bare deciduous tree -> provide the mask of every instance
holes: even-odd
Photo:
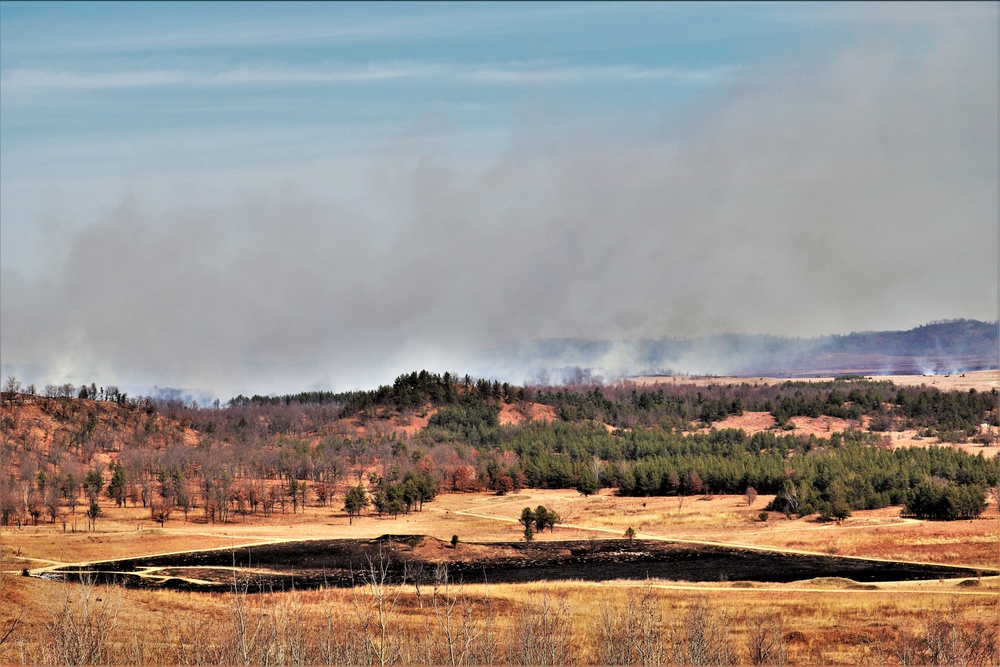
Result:
[[[682,623],[681,644],[675,649],[675,662],[679,657],[681,664],[698,665],[729,665],[734,663],[734,653],[729,631],[728,618],[725,613],[713,609],[705,598],[699,596],[687,611]],[[677,648],[681,649],[681,656],[676,655]]]
[[[153,521],[160,523],[161,527],[164,527],[165,523],[169,518],[173,510],[172,506],[164,502],[160,502],[156,501],[150,507],[150,514]]]
[[[509,635],[507,643],[507,663],[517,665],[564,665],[574,661],[573,633],[571,616],[566,598],[556,600],[546,593],[527,603],[522,604],[509,629]]]
[[[229,644],[230,660],[242,665],[268,664],[268,660],[264,659],[269,652],[264,640],[268,621],[262,596],[258,595],[255,603],[249,592],[249,581],[237,582],[234,573],[234,581],[229,609],[231,620]]]
[[[757,666],[767,665],[777,667],[784,667],[787,660],[787,648],[784,636],[784,627],[780,617],[775,614],[756,613],[748,619],[747,653],[750,664]]]
[[[122,603],[121,592],[110,587],[98,587],[91,581],[86,580],[79,584],[67,584],[59,590],[59,596],[49,602],[49,618],[44,622],[45,635],[42,653],[46,659],[59,664],[74,665],[106,664],[113,661],[110,655],[111,637],[117,625]]]
[[[353,608],[358,626],[359,634],[364,642],[367,664],[392,665],[400,660],[400,635],[396,608],[402,589],[402,581],[396,582],[398,586],[392,584],[389,558],[380,548],[376,559],[369,559],[365,567],[356,577],[352,598]]]
[[[473,643],[477,638],[478,634],[473,621],[474,603],[465,596],[460,585],[456,590],[449,576],[447,565],[443,564],[436,567],[431,601],[438,627],[443,636],[446,652],[447,663],[453,667],[466,664]]]

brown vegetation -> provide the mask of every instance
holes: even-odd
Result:
[[[228,525],[167,521],[165,529],[154,528],[148,514],[104,502],[106,514],[94,533],[63,533],[57,524],[0,531],[5,558],[0,621],[22,615],[0,658],[6,662],[57,663],[72,655],[121,664],[331,662],[337,664],[538,664],[552,660],[599,664],[654,664],[657,660],[697,665],[708,650],[715,664],[911,664],[937,660],[937,664],[991,664],[996,654],[995,634],[985,619],[996,618],[1000,589],[995,578],[858,586],[843,580],[814,580],[787,584],[640,582],[469,585],[441,573],[420,586],[384,580],[376,558],[360,589],[257,594],[239,587],[221,595],[103,588],[12,576],[23,567],[40,567],[52,560],[70,562],[196,547],[289,539],[423,531],[444,539],[460,534],[458,549],[475,555],[475,540],[520,534],[519,508],[544,504],[558,509],[566,522],[537,539],[620,537],[625,527],[635,524],[640,535],[769,545],[822,553],[827,549],[873,556],[911,556],[920,561],[995,564],[1000,537],[995,507],[981,520],[942,523],[901,521],[885,511],[862,512],[838,527],[778,517],[762,526],[744,497],[726,496],[689,500],[681,509],[674,498],[621,498],[605,493],[585,498],[569,491],[524,490],[514,498],[482,494],[447,494],[434,501],[434,511],[396,520],[369,516],[350,527],[342,512],[311,506],[304,512]],[[450,549],[446,542],[431,541],[419,548],[427,559]]]
[[[226,594],[188,594],[114,590],[100,587],[33,580],[22,580],[4,601],[28,606],[27,619],[15,639],[2,647],[4,661],[55,664],[444,664],[862,664],[995,664],[997,593],[966,596],[941,585],[924,592],[900,590],[888,595],[854,590],[840,596],[836,584],[816,583],[814,590],[745,588],[734,584],[668,587],[652,582],[597,587],[571,582],[545,585],[470,586],[451,580],[443,569],[424,587],[387,580],[378,562],[372,563],[358,589],[255,594],[236,587]]]

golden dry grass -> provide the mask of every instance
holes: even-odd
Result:
[[[674,582],[554,582],[543,585],[529,584],[458,586],[451,591],[474,602],[474,619],[495,613],[495,633],[514,637],[525,612],[547,606],[566,617],[575,658],[582,664],[598,663],[599,623],[609,609],[620,611],[648,592],[662,611],[661,625],[665,633],[682,626],[687,612],[701,604],[726,626],[736,657],[742,661],[750,625],[754,616],[765,615],[780,619],[790,664],[860,664],[874,648],[859,641],[862,637],[896,636],[903,632],[919,632],[931,619],[955,617],[961,626],[998,617],[1000,594],[995,582],[985,582],[978,588],[957,586],[954,582],[850,587],[839,581],[816,581],[782,585],[710,584],[686,584]],[[233,632],[233,594],[200,594],[165,591],[105,590],[97,592],[110,600],[121,595],[121,616],[116,641],[127,644],[135,631],[144,639],[147,660],[154,661],[157,645],[169,662],[169,645],[196,638],[223,643]],[[21,577],[6,580],[1,589],[5,603],[0,618],[23,606],[26,611],[16,642],[3,658],[5,664],[19,662],[18,655],[38,656],[35,640],[43,634],[53,609],[74,585]],[[325,590],[255,596],[250,602],[276,618],[283,614],[297,614],[304,626],[319,629],[332,612],[349,631],[356,600],[351,590]],[[419,596],[411,585],[403,587],[389,618],[398,631],[425,635],[439,631],[430,601],[430,591],[425,587]],[[888,653],[889,645],[876,648]]]
[[[351,525],[338,503],[327,507],[310,506],[293,514],[291,508],[268,517],[259,515],[237,516],[226,524],[205,522],[196,510],[187,521],[176,511],[161,529],[144,508],[118,508],[105,499],[95,532],[86,532],[87,521],[82,512],[69,516],[64,529],[62,523],[0,528],[0,544],[9,552],[13,569],[42,567],[46,564],[84,562],[206,548],[221,548],[261,542],[310,539],[371,538],[386,534],[425,534],[448,542],[454,534],[463,542],[521,540],[523,530],[517,520],[523,508],[543,505],[559,513],[563,522],[554,531],[536,535],[539,540],[561,539],[618,538],[631,526],[641,538],[688,540],[934,563],[1000,567],[1000,517],[993,499],[979,520],[935,522],[899,518],[899,507],[859,512],[841,523],[820,523],[813,518],[789,519],[773,511],[765,523],[757,518],[772,496],[760,495],[750,507],[743,495],[629,498],[615,496],[611,489],[586,497],[572,490],[528,489],[501,497],[487,493],[442,494],[422,511],[396,517],[365,515]]]

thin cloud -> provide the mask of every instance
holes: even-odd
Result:
[[[536,83],[559,83],[604,85],[614,81],[640,81],[661,80],[666,82],[684,85],[718,85],[735,69],[729,66],[700,69],[688,69],[668,67],[598,66],[591,67],[554,65],[534,67],[479,67],[466,71],[464,78],[472,82],[517,84]],[[461,71],[454,74],[461,77]]]
[[[435,80],[486,85],[517,85],[558,82],[572,84],[604,85],[616,81],[644,81],[657,80],[682,85],[717,85],[733,71],[731,67],[688,69],[668,67],[598,66],[561,65],[557,64],[465,65],[428,62],[387,62],[356,65],[300,68],[266,65],[258,67],[243,67],[214,72],[172,69],[132,70],[93,73],[24,68],[10,68],[0,80],[0,86],[9,95],[37,91],[65,91],[187,86],[297,85],[374,83],[403,80]]]
[[[135,88],[184,84],[191,83],[192,79],[188,74],[177,70],[139,70],[99,73],[84,73],[39,69],[13,68],[6,71],[0,79],[0,88],[9,95],[14,95],[24,91],[94,90]]]
[[[337,4],[305,3],[301,5],[314,11],[303,13],[307,18],[297,18],[283,7],[267,18],[246,18],[229,21],[227,16],[211,16],[211,4],[203,8],[203,20],[177,28],[158,26],[155,31],[145,32],[148,25],[147,14],[132,17],[139,35],[96,37],[23,40],[23,31],[12,30],[5,35],[23,53],[68,54],[111,54],[153,50],[167,51],[212,48],[233,48],[264,45],[349,44],[360,42],[439,39],[443,37],[504,34],[545,20],[663,10],[654,4],[612,3],[499,3],[476,6],[475,11],[455,12],[449,2],[443,5],[444,11],[433,11],[426,4],[409,15],[403,15],[389,3],[385,4],[386,14],[369,13],[362,19],[337,11]],[[267,12],[267,2],[255,6]],[[254,4],[243,8],[253,10]],[[209,21],[213,27],[203,27]],[[215,19],[223,19],[222,26]]]
[[[861,2],[857,3],[827,2],[799,3],[792,2],[762,3],[747,3],[769,12],[775,19],[791,23],[848,23],[862,25],[896,26],[901,27],[926,26],[930,27],[939,26],[943,23],[976,20],[997,20],[997,8],[995,3],[960,1],[944,2],[910,2],[903,4],[896,2]]]

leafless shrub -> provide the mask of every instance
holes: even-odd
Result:
[[[280,601],[272,607],[272,616],[273,622],[269,625],[270,635],[270,641],[274,647],[275,664],[288,665],[302,665],[307,663],[307,656],[309,649],[307,619],[300,595],[294,588],[291,592],[282,594]]]
[[[647,585],[638,595],[631,591],[624,600],[616,602],[605,598],[598,603],[599,614],[593,628],[597,641],[597,656],[600,664],[617,665],[657,665],[666,663],[669,653],[663,630],[663,614],[661,606],[651,585]]]
[[[399,661],[401,650],[401,635],[396,610],[404,581],[397,582],[400,586],[394,586],[391,580],[389,559],[380,548],[376,559],[369,559],[365,567],[357,576],[358,584],[353,589],[352,601],[359,634],[363,640],[365,648],[365,664],[392,665]]]
[[[921,642],[919,637],[902,631],[897,638],[895,643],[893,652],[897,660],[902,667],[907,667],[914,665],[921,664]]]
[[[236,664],[251,665],[258,664],[262,665],[273,664],[271,657],[273,647],[267,644],[269,618],[266,614],[262,594],[250,595],[249,590],[250,581],[240,582],[234,581],[229,609],[230,615],[229,653],[230,660]]]
[[[345,616],[341,606],[329,599],[330,592],[327,588],[324,592],[323,610],[326,610],[317,634],[319,641],[317,655],[320,663],[329,665],[340,664],[344,665],[357,664],[362,664],[366,651],[365,643]]]
[[[474,602],[465,596],[460,584],[456,590],[449,577],[447,565],[443,564],[436,568],[431,600],[436,621],[444,640],[445,656],[441,663],[454,666],[466,664],[471,649],[478,636],[478,631],[474,622]]]
[[[234,661],[230,656],[227,639],[223,630],[214,620],[203,618],[185,619],[176,629],[176,639],[173,644],[173,655],[164,663],[202,665],[232,664]]]
[[[8,561],[8,551],[0,545],[0,600],[3,600],[4,611],[0,620],[0,659],[2,659],[13,645],[17,629],[24,615],[24,605],[19,605],[15,612],[13,603],[6,596],[6,591],[9,584],[8,579],[10,575],[7,571]]]
[[[78,584],[66,584],[61,590],[59,596],[49,602],[49,617],[44,624],[45,635],[42,639],[41,654],[43,661],[50,664],[81,665],[103,664],[111,662],[111,637],[117,625],[122,602],[121,592],[110,587],[97,587],[91,580]]]
[[[931,665],[955,665],[961,667],[976,665],[993,665],[998,661],[997,629],[995,624],[986,624],[980,621],[964,626],[959,622],[958,606],[952,602],[948,615],[930,619],[926,625],[923,638],[925,663]]]
[[[784,625],[780,617],[774,614],[757,613],[748,619],[747,657],[750,664],[757,666],[766,665],[776,667],[784,667],[787,660],[787,648],[784,636]]]
[[[508,629],[507,646],[507,663],[519,665],[560,665],[571,664],[574,660],[572,625],[568,604],[565,598],[557,601],[546,593],[526,603],[521,604]]]
[[[876,665],[880,667],[886,664],[891,652],[890,651],[892,636],[889,630],[885,627],[877,627],[860,634],[858,638],[858,644],[862,648],[863,654],[860,660],[867,665]]]
[[[935,613],[927,618],[922,629],[915,633],[901,631],[895,640],[893,652],[900,665],[953,665],[961,667],[1000,665],[1000,650],[997,624],[977,620],[970,623],[962,623],[958,605],[953,601],[948,611]]]
[[[479,621],[479,632],[477,641],[473,644],[473,651],[469,661],[472,664],[491,666],[500,662],[502,653],[501,639],[498,621],[499,615],[495,605],[491,604],[488,593],[477,602],[482,611]]]
[[[681,622],[681,629],[674,631],[674,662],[686,665],[732,665],[735,657],[730,635],[728,616],[724,613],[713,610],[705,598],[699,597],[687,611]]]
[[[594,622],[594,631],[597,637],[597,657],[600,664],[609,666],[634,664],[633,642],[635,620],[634,615],[634,606],[627,604],[618,603],[605,597],[598,604],[598,615]]]

